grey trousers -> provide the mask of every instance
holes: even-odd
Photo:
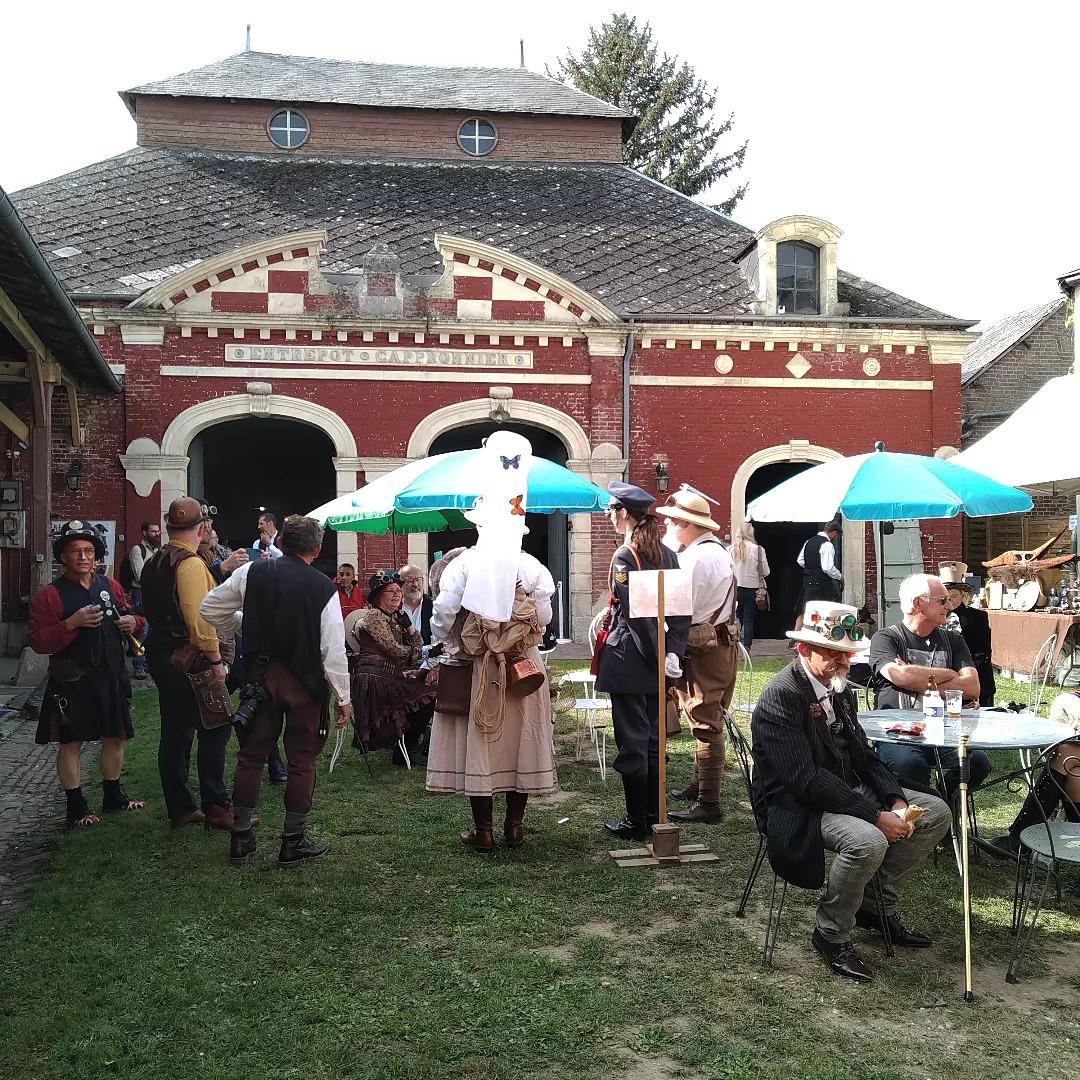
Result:
[[[901,888],[916,866],[925,859],[950,828],[951,814],[946,804],[936,797],[904,788],[904,798],[927,811],[916,823],[913,836],[891,843],[876,826],[860,818],[830,813],[822,814],[821,829],[824,846],[835,853],[824,894],[815,917],[816,928],[827,941],[838,943],[850,940],[859,908],[876,914],[876,905],[869,883],[877,872],[886,913],[891,914],[897,910]],[[859,790],[873,800],[877,797],[861,784]]]

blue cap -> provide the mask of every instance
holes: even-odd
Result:
[[[608,486],[608,490],[612,497],[612,504],[623,508],[634,518],[638,520],[644,517],[656,502],[655,498],[639,487],[620,481],[611,481]]]

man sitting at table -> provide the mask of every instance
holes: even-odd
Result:
[[[910,576],[899,585],[899,600],[904,616],[901,622],[878,630],[871,639],[870,658],[876,709],[922,709],[923,693],[929,689],[962,691],[964,702],[978,704],[980,689],[979,678],[963,636],[946,632],[944,627],[949,611],[949,595],[940,578],[922,573]],[[928,789],[935,766],[934,748],[906,743],[885,743],[878,746],[879,757],[897,774],[901,782],[922,790]],[[941,749],[940,759],[945,776],[945,793],[951,803],[960,783],[957,750]],[[983,750],[970,752],[970,790],[978,787],[992,771],[989,757]]]
[[[895,776],[868,748],[866,737],[857,721],[857,698],[846,680],[851,655],[858,650],[861,637],[855,608],[831,602],[807,603],[801,630],[787,632],[796,643],[797,657],[765,687],[752,715],[753,803],[759,826],[767,837],[770,864],[778,875],[798,887],[817,888],[824,878],[824,848],[835,852],[824,896],[818,906],[811,943],[836,974],[866,983],[873,975],[850,941],[855,926],[881,931],[880,918],[870,882],[877,874],[892,942],[900,947],[928,947],[931,939],[904,926],[896,909],[904,882],[950,827],[951,813],[940,799],[903,788]],[[906,819],[909,803],[924,810],[912,823]]]

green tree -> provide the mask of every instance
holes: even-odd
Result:
[[[598,28],[590,27],[588,44],[576,57],[571,51],[558,60],[553,76],[641,118],[624,147],[624,162],[646,175],[682,193],[694,196],[740,168],[746,155],[747,141],[726,155],[716,151],[717,144],[734,126],[734,114],[719,122],[714,115],[716,91],[698,78],[692,66],[658,50],[649,23],[639,27],[635,18],[619,12]],[[729,214],[747,190],[744,182],[717,209]]]

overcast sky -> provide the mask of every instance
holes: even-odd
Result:
[[[842,229],[840,266],[955,316],[992,321],[1057,295],[1056,277],[1080,266],[1080,164],[1076,61],[1080,30],[1080,2],[969,0],[872,2],[654,3],[547,0],[544,4],[460,3],[360,4],[186,0],[185,4],[25,2],[5,6],[0,86],[6,121],[0,151],[0,184],[10,192],[126,150],[134,144],[135,128],[116,91],[218,60],[243,49],[245,23],[251,21],[253,49],[348,59],[443,65],[517,66],[519,37],[525,39],[527,67],[541,72],[568,48],[580,50],[590,25],[621,9],[650,21],[660,45],[691,63],[718,91],[718,109],[736,114],[735,136],[751,140],[743,175],[751,187],[734,216],[752,229],[792,212],[828,218]]]

